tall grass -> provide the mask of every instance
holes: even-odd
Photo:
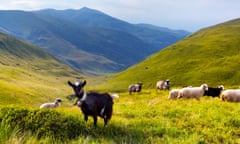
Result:
[[[11,108],[4,109],[0,109],[1,126],[0,139],[6,142],[13,141],[24,141],[24,143],[31,143],[32,140],[36,143],[55,143],[61,141],[61,143],[142,143],[215,143],[240,143],[240,115],[239,117],[240,108],[238,103],[229,103],[221,101],[219,98],[203,97],[199,100],[192,99],[188,100],[183,99],[177,100],[167,100],[168,91],[143,90],[143,92],[136,94],[129,95],[127,92],[120,93],[120,99],[117,99],[114,104],[114,111],[113,116],[107,127],[103,127],[104,123],[102,119],[98,118],[98,127],[94,129],[92,117],[85,124],[83,116],[78,107],[63,107],[53,110],[41,110],[15,107]],[[7,128],[13,125],[14,122],[18,123],[14,129],[14,130]],[[55,123],[55,127],[50,127]]]

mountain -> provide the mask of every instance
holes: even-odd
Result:
[[[119,71],[131,65],[140,61],[153,52],[150,45],[146,44],[137,38],[127,33],[116,31],[97,28],[91,28],[75,24],[67,21],[44,15],[37,14],[32,12],[18,11],[0,11],[0,17],[1,21],[0,26],[1,31],[11,34],[29,41],[44,49],[62,61],[81,71],[94,74],[99,74]]]
[[[73,9],[65,10],[59,10],[49,9],[38,11],[38,13],[49,15],[73,22],[74,23],[90,27],[95,27],[108,29],[120,31],[128,33],[140,39],[146,43],[152,45],[151,49],[153,49],[157,51],[165,47],[174,43],[190,34],[189,32],[182,30],[171,30],[167,28],[155,26],[147,24],[131,24],[122,20],[115,18],[104,13],[100,11],[85,7],[78,10],[71,10]]]
[[[45,101],[53,100],[57,97],[66,98],[64,97],[72,93],[71,89],[68,89],[67,84],[67,80],[72,80],[72,79],[85,77],[86,76],[75,71],[67,65],[62,63],[52,56],[46,52],[39,48],[29,43],[6,34],[0,33],[0,105],[7,104],[11,104],[22,105],[23,103],[29,106],[34,106],[33,103],[38,104]]]
[[[13,35],[26,40],[42,48],[60,60],[74,68],[82,72],[95,75],[99,75],[109,73],[118,72],[124,69],[143,60],[148,56],[165,46],[171,44],[185,36],[174,38],[166,34],[169,32],[161,33],[159,31],[130,24],[126,22],[113,18],[98,11],[86,8],[83,8],[79,10],[66,10],[62,11],[52,10],[32,11],[32,12],[12,10],[10,11],[0,11],[0,31]],[[89,24],[80,23],[76,20],[86,20],[88,17]],[[99,13],[103,18],[102,22],[100,18]],[[91,25],[96,22],[100,25]],[[158,41],[157,39],[163,39],[162,41]],[[72,20],[68,19],[72,16]],[[73,12],[75,15],[71,16]],[[175,33],[170,35],[177,35]]]
[[[240,19],[236,19],[203,29],[176,43],[162,50],[143,61],[114,76],[111,80],[107,81],[108,89],[112,89],[116,88],[122,90],[126,90],[129,84],[133,83],[142,82],[145,88],[155,88],[155,85],[158,80],[170,79],[172,86],[179,87],[191,85],[192,86],[199,86],[204,83],[206,83],[210,86],[224,85],[226,88],[239,86],[240,72],[239,70],[240,66],[240,50],[239,46],[240,42]]]

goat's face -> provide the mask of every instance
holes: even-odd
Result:
[[[68,80],[68,84],[72,87],[74,92],[76,96],[76,97],[81,98],[81,94],[83,93],[83,88],[86,84],[86,83],[85,79],[83,82],[75,82],[74,84],[69,81]]]

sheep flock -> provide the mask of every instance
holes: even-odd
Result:
[[[217,97],[221,99],[222,101],[235,102],[240,102],[240,89],[230,89],[224,90],[224,86],[223,85],[216,87],[208,87],[208,85],[206,84],[202,84],[201,86],[197,87],[193,87],[191,86],[185,87],[178,89],[173,89],[169,91],[168,99],[170,100],[173,99],[178,99],[183,98],[188,99],[193,98],[199,100],[203,96]]]
[[[105,127],[111,118],[113,107],[113,99],[119,98],[118,94],[111,95],[107,93],[88,92],[84,92],[83,88],[86,84],[85,80],[82,82],[71,83],[69,80],[68,83],[73,89],[75,96],[77,100],[73,106],[77,106],[83,111],[85,121],[88,121],[88,116],[92,116],[94,121],[94,126],[97,127],[97,117],[100,117],[104,119],[104,125]],[[223,85],[216,87],[210,87],[206,84],[202,84],[196,87],[190,86],[180,88],[176,89],[171,89],[170,80],[161,80],[156,82],[156,93],[159,90],[169,91],[168,98],[169,100],[176,99],[195,99],[200,100],[201,97],[206,96],[215,97],[219,98],[223,101],[232,102],[240,102],[240,89],[229,89],[225,90]],[[60,106],[62,102],[61,98],[57,98],[54,102],[50,102],[44,103],[40,105],[40,109],[56,108]],[[139,93],[141,92],[143,83],[142,82],[138,83],[129,85],[128,90],[130,96],[134,92]]]
[[[217,87],[210,87],[206,84],[203,84],[197,87],[189,86],[181,88],[177,88],[171,89],[170,80],[160,80],[156,82],[156,90],[169,90],[168,98],[169,100],[174,99],[191,99],[191,98],[199,100],[203,96],[215,97],[219,98],[223,101],[234,102],[240,102],[240,89],[229,89],[225,90],[223,85],[221,85]],[[130,85],[129,86],[129,91],[131,91],[133,85],[136,86],[136,84],[132,84]]]

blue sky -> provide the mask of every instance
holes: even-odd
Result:
[[[182,29],[194,32],[200,29],[233,19],[240,18],[240,0],[0,0],[0,10],[36,10],[48,8],[52,8],[61,10],[66,9],[79,9],[83,7],[88,7],[94,9],[99,10],[109,15],[128,22],[133,24],[140,23],[146,23],[169,28],[174,29]]]

